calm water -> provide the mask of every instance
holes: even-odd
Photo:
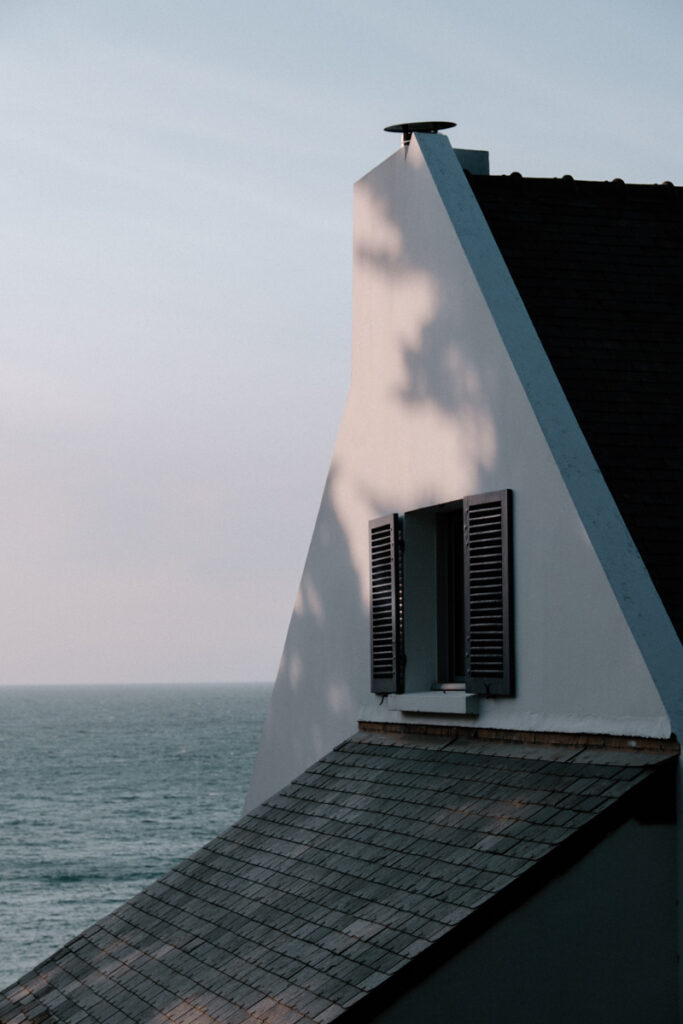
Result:
[[[271,688],[270,684],[197,685],[0,688],[0,989],[5,987],[85,927],[121,903],[240,817]]]

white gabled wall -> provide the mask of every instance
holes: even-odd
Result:
[[[683,651],[678,636],[576,422],[481,211],[476,203],[463,203],[462,172],[454,167],[451,154],[438,137],[420,136],[420,146],[445,209],[458,235],[544,434],[621,609],[647,666],[670,720],[673,731],[680,735],[683,731]]]
[[[517,697],[481,701],[478,724],[498,728],[669,736],[672,726],[585,525],[587,508],[590,530],[605,515],[619,518],[544,354],[447,138],[421,135],[361,180],[355,188],[355,215],[352,376],[351,387],[288,635],[247,802],[253,806],[354,730],[362,705],[370,716],[392,717],[369,692],[368,571],[368,520],[390,511],[404,511],[502,488],[513,489]],[[583,520],[568,489],[568,476],[584,502]],[[523,382],[506,347],[508,333]],[[561,448],[560,469],[547,440]]]

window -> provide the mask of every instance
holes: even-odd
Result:
[[[513,692],[512,575],[511,544],[511,491],[503,490],[374,520],[370,523],[372,691],[381,694],[442,687],[465,687],[469,692],[492,696],[511,696]]]

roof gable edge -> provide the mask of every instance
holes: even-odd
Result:
[[[451,223],[457,235],[551,452],[624,616],[647,665],[676,732],[683,733],[683,695],[677,682],[683,674],[683,652],[673,625],[575,417],[491,231],[452,148],[444,136],[419,134],[414,137]]]

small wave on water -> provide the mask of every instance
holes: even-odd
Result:
[[[52,874],[48,873],[37,877],[38,883],[46,887],[55,887],[73,885],[82,885],[83,883],[92,884],[101,881],[107,881],[111,882],[124,881],[123,876],[118,879],[103,872],[64,872]]]
[[[130,897],[236,820],[241,813],[270,692],[270,684],[201,684],[184,686],[0,687],[0,989],[4,988],[84,928]]]

